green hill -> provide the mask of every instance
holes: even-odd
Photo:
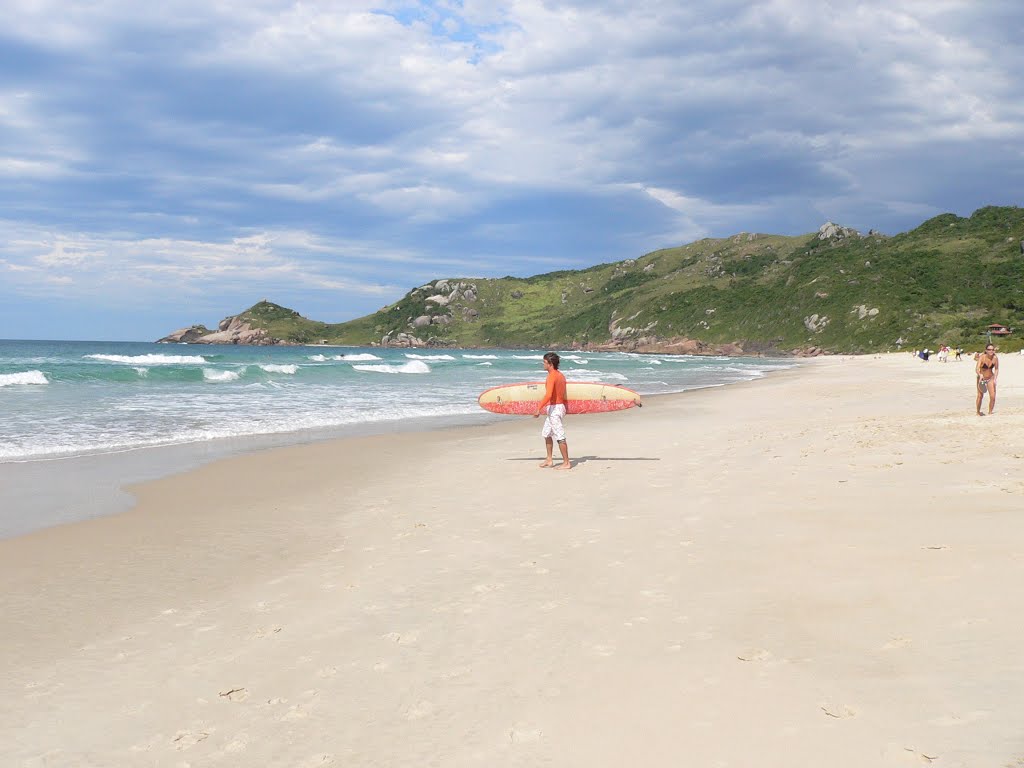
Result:
[[[746,351],[785,352],[818,348],[833,352],[859,353],[948,344],[976,348],[987,325],[997,322],[1024,332],[1024,208],[986,206],[965,219],[948,213],[929,220],[914,230],[891,237],[871,233],[863,235],[833,225],[826,231],[793,237],[745,233],[652,252],[640,258],[573,271],[554,272],[526,278],[453,278],[422,285],[376,313],[340,325],[312,321],[270,302],[260,302],[239,317],[279,339],[304,343],[366,344],[423,342],[441,346],[486,347],[587,347],[668,348],[686,338],[715,346],[736,345]],[[999,341],[1004,352],[1022,347],[1016,333]]]

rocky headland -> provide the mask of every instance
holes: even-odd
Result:
[[[221,321],[217,331],[211,331],[203,325],[195,325],[177,330],[158,340],[157,343],[220,344],[243,345],[294,345],[296,342],[275,338],[264,328],[253,327],[252,323],[237,316],[230,316]]]

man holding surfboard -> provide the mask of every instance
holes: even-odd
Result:
[[[546,413],[542,434],[545,440],[546,460],[539,465],[544,468],[553,466],[553,441],[558,442],[562,463],[555,468],[562,470],[571,469],[563,422],[567,406],[566,381],[564,375],[559,371],[560,359],[555,352],[547,352],[543,358],[544,367],[547,372],[544,398],[541,400],[534,418]]]

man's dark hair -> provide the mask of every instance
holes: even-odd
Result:
[[[559,369],[560,362],[560,358],[558,354],[553,352],[549,352],[544,355],[543,359],[551,364],[554,369]]]

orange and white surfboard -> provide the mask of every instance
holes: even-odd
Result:
[[[640,395],[630,389],[616,385],[592,382],[571,382],[567,383],[567,414],[603,413],[642,406]],[[494,387],[483,392],[477,400],[482,408],[495,413],[515,415],[534,415],[537,411],[537,405],[544,398],[545,382],[524,382]]]

